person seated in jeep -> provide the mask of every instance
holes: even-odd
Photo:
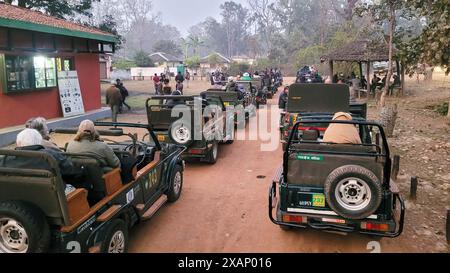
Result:
[[[184,101],[183,101],[179,99],[170,99],[168,100],[167,100],[166,104],[169,108],[173,108],[178,105],[183,105],[185,104]],[[172,92],[171,96],[182,96],[182,93],[179,90]]]
[[[91,155],[100,161],[104,173],[107,173],[121,166],[121,162],[112,149],[104,142],[100,141],[100,137],[96,130],[93,122],[89,120],[86,120],[81,123],[79,127],[78,132],[74,140],[67,145],[66,153]]]
[[[16,151],[28,151],[43,152],[52,156],[58,163],[63,180],[73,179],[81,174],[80,170],[77,170],[72,162],[60,152],[53,149],[45,148],[42,144],[43,139],[40,133],[34,129],[27,128],[18,134],[16,140]],[[5,167],[12,168],[33,169],[53,171],[53,169],[47,161],[35,157],[5,156],[0,163],[0,166]],[[74,188],[67,184],[68,189]]]
[[[25,125],[26,128],[33,129],[37,130],[41,135],[43,139],[42,142],[42,146],[49,149],[53,149],[59,151],[60,151],[59,147],[54,143],[50,140],[49,130],[48,128],[46,119],[42,117],[38,117],[36,118],[32,118],[27,121]]]
[[[362,144],[361,138],[356,127],[351,124],[330,124],[324,135],[323,141],[328,143],[341,144]],[[334,115],[333,121],[352,121],[353,119],[350,113],[339,112]]]

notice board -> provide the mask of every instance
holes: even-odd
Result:
[[[83,101],[79,81],[77,71],[62,71],[58,73],[58,83],[59,89],[60,99],[62,110],[64,117],[68,117],[80,115],[85,113]]]

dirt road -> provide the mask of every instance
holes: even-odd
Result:
[[[353,235],[346,236],[306,230],[283,231],[277,226],[271,223],[268,217],[268,190],[277,167],[281,165],[282,152],[281,147],[275,152],[261,152],[260,141],[237,141],[232,145],[223,145],[220,149],[220,158],[216,165],[212,166],[200,163],[189,163],[185,172],[183,193],[181,198],[177,203],[165,206],[153,219],[133,229],[131,235],[131,252],[145,253],[191,252],[238,253],[247,252],[254,253],[260,252],[279,253],[302,252],[314,253],[327,252],[371,252],[367,249],[368,243],[375,240],[367,236]],[[381,244],[381,251],[386,252],[408,251],[391,239],[382,239]],[[276,98],[270,102],[276,104]],[[262,175],[265,179],[257,179]]]

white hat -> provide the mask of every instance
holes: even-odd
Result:
[[[36,130],[27,128],[21,132],[17,135],[16,143],[17,147],[25,147],[29,146],[42,145],[43,138],[42,137],[40,133]]]

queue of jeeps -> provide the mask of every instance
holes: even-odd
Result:
[[[166,202],[176,202],[182,193],[185,161],[197,159],[210,164],[217,163],[220,144],[232,145],[235,131],[228,128],[243,125],[257,113],[257,99],[261,86],[248,82],[244,96],[218,89],[210,89],[197,96],[154,96],[147,99],[147,124],[113,123],[94,123],[98,134],[122,162],[128,162],[127,168],[118,168],[103,172],[101,160],[89,154],[72,154],[63,149],[64,153],[83,173],[81,179],[90,186],[77,188],[66,194],[66,184],[57,161],[50,155],[41,151],[0,150],[0,163],[12,160],[41,162],[37,166],[16,167],[0,164],[0,252],[13,253],[55,252],[78,253],[125,253],[129,247],[129,229],[142,221],[151,219]],[[392,166],[391,154],[383,128],[378,124],[366,121],[367,105],[351,103],[347,85],[319,84],[295,84],[290,86],[287,109],[282,113],[281,125],[284,154],[269,191],[268,202],[269,219],[283,229],[307,228],[348,233],[354,232],[385,237],[396,237],[402,233],[405,216],[405,206],[395,183],[390,179]],[[355,131],[360,140],[357,144],[327,142],[327,130],[340,130],[339,126]],[[55,129],[58,134],[76,134],[79,129]]]

